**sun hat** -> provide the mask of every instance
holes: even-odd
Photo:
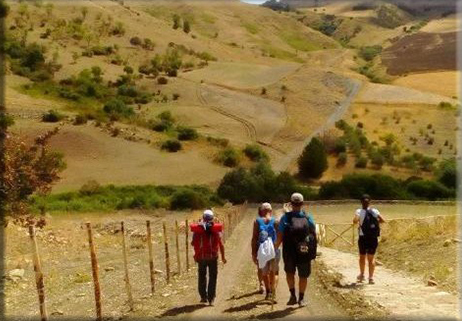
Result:
[[[212,221],[214,218],[214,214],[212,210],[205,210],[203,213],[203,220],[206,221]]]
[[[303,204],[304,200],[303,195],[300,193],[293,193],[291,196],[291,203],[299,205],[299,204]]]

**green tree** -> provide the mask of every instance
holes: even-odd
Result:
[[[321,177],[323,172],[328,168],[327,155],[325,148],[321,140],[315,137],[310,142],[305,148],[298,160],[298,167],[300,176],[308,179],[313,178],[317,178]]]

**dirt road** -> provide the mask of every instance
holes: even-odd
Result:
[[[257,287],[256,269],[251,259],[250,252],[251,231],[256,209],[249,209],[246,213],[230,239],[226,243],[226,254],[228,263],[219,270],[216,302],[214,306],[207,306],[199,304],[199,296],[196,289],[196,276],[193,272],[186,282],[191,290],[183,295],[172,300],[161,314],[152,314],[147,303],[141,309],[134,313],[137,316],[156,316],[171,319],[199,320],[223,318],[230,319],[247,319],[251,318],[262,319],[273,319],[277,318],[292,319],[299,319],[305,317],[319,317],[326,318],[347,317],[346,313],[341,310],[321,287],[317,280],[316,263],[313,264],[313,274],[309,282],[307,296],[309,305],[305,308],[291,307],[285,306],[289,298],[289,293],[285,279],[285,273],[281,262],[280,281],[277,290],[277,297],[278,303],[272,306],[262,301],[264,295],[256,293]]]

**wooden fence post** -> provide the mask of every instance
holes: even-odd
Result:
[[[122,220],[121,222],[122,243],[123,253],[124,268],[125,274],[125,278],[124,276],[125,281],[126,289],[130,310],[133,310],[133,300],[130,281],[129,277],[128,260],[128,256],[127,252],[126,241],[124,223]]]
[[[98,265],[95,247],[94,245],[92,231],[91,223],[87,221],[86,225],[87,227],[89,244],[91,257],[92,270],[94,285],[95,300],[96,308],[96,316],[97,314],[96,321],[102,321],[101,300],[101,293],[99,279]]]
[[[352,227],[352,242],[354,248],[355,240],[355,225],[353,222]]]
[[[33,257],[33,261],[35,274],[36,284],[38,295],[40,312],[42,321],[47,321],[47,312],[45,298],[45,290],[43,272],[42,274],[40,255],[39,255],[37,242],[36,240],[35,229],[33,225],[29,225],[29,233],[34,253]]]
[[[186,269],[188,272],[190,268],[189,263],[189,233],[188,228],[189,230],[189,224],[187,219],[186,218],[185,225],[185,249],[186,255]]]
[[[175,235],[176,249],[177,263],[178,275],[181,275],[181,261],[180,257],[179,238],[179,229],[178,222],[179,221],[175,220]]]
[[[155,275],[153,257],[152,238],[151,233],[150,220],[146,220],[147,234],[147,242],[149,261],[150,276],[151,284],[151,293],[154,294],[155,290]]]
[[[166,273],[166,282],[169,283],[170,283],[170,264],[169,253],[168,240],[166,224],[167,223],[163,222],[163,227],[164,241],[165,255]]]

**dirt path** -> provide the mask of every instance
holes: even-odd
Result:
[[[346,98],[338,104],[336,111],[330,115],[330,116],[323,124],[323,125],[309,135],[304,141],[299,143],[297,147],[293,148],[286,156],[279,161],[274,164],[273,167],[276,171],[283,171],[287,169],[292,163],[302,152],[305,146],[310,142],[312,138],[320,134],[334,125],[336,121],[340,120],[344,116],[354,99],[358,93],[362,85],[361,81],[354,79],[350,79],[350,86],[348,94]]]
[[[261,299],[265,296],[257,293],[257,282],[255,266],[251,260],[250,253],[251,230],[255,214],[255,209],[250,209],[245,215],[233,234],[226,244],[226,254],[228,262],[223,268],[219,269],[216,301],[214,306],[206,306],[198,304],[199,298],[196,288],[196,271],[191,274],[187,284],[193,288],[185,295],[177,297],[161,315],[155,315],[163,318],[187,320],[198,320],[222,318],[239,319],[277,319],[281,318],[292,320],[308,317],[321,317],[325,318],[348,317],[324,291],[317,279],[317,267],[315,262],[313,266],[313,274],[309,281],[307,296],[309,304],[306,308],[290,307],[285,306],[289,296],[282,261],[280,265],[280,281],[277,290],[278,303],[272,307]],[[144,316],[149,315],[149,306],[143,306],[144,313],[135,313]]]
[[[344,277],[340,284],[342,291],[356,291],[359,289],[365,298],[374,302],[389,311],[391,319],[406,318],[404,319],[425,318],[430,320],[437,319],[457,319],[459,315],[459,306],[457,296],[451,294],[440,290],[434,287],[427,286],[420,281],[404,274],[390,270],[381,266],[377,267],[375,279],[376,285],[356,285],[357,265],[357,256],[349,253],[341,252],[333,249],[325,248],[321,248],[322,253],[321,260],[331,272],[339,273]]]

